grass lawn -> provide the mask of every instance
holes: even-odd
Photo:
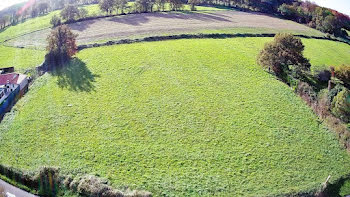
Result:
[[[44,58],[46,52],[44,51],[35,50],[27,49],[20,49],[11,47],[1,46],[0,44],[0,68],[9,67],[14,66],[17,71],[23,71],[28,68],[32,68],[36,66],[37,66],[43,62]]]
[[[236,196],[263,196],[318,189],[330,174],[334,180],[350,172],[350,156],[340,146],[333,133],[323,127],[309,108],[287,86],[280,82],[256,65],[256,57],[260,48],[272,38],[236,38],[223,39],[181,40],[120,45],[83,50],[69,67],[59,72],[47,74],[37,80],[28,95],[18,102],[12,114],[7,115],[0,126],[0,163],[28,170],[34,170],[43,165],[58,166],[66,173],[93,173],[109,179],[113,185],[119,188],[144,189],[152,192],[156,195],[177,196],[215,195]],[[321,57],[314,55],[312,61],[322,61]]]
[[[331,66],[338,66],[344,64],[350,65],[350,45],[343,43],[325,40],[320,40],[316,41],[312,39],[303,39],[303,42],[306,47],[305,50],[305,56],[310,59],[310,61],[313,67],[312,68],[313,70],[318,69],[320,69]]]
[[[324,40],[306,39],[301,39],[305,45],[305,56],[309,58],[313,66],[312,68],[313,70],[322,69],[331,66],[338,66],[344,64],[350,65],[350,46],[346,44],[342,43]],[[41,50],[24,49],[20,49],[11,47],[1,46],[0,44],[0,68],[2,67],[15,66],[16,70],[21,71],[29,68],[33,68],[43,62],[44,58],[46,52]],[[243,28],[235,28],[235,30],[226,30],[229,31],[237,33],[252,33],[265,32],[269,31],[265,29]],[[255,48],[255,53],[256,53],[263,48],[265,42],[272,40],[272,38],[253,38],[256,40],[262,40],[257,43],[259,47]],[[212,33],[224,33],[219,30],[211,32]],[[132,37],[135,38],[143,38],[141,37]],[[208,33],[210,32],[202,32],[204,33]]]

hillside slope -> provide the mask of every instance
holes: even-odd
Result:
[[[14,112],[6,117],[0,127],[0,161],[5,164],[24,169],[36,169],[42,165],[59,166],[66,173],[93,173],[110,179],[114,186],[121,188],[144,189],[152,192],[156,195],[179,196],[192,195],[263,196],[316,190],[330,174],[333,180],[350,172],[350,157],[340,146],[333,133],[323,127],[309,108],[290,89],[257,66],[255,60],[259,50],[271,38],[237,38],[225,39],[182,40],[144,43],[87,49],[80,52],[77,59],[65,69],[58,73],[46,74],[36,82],[32,90],[16,106]],[[315,55],[311,61],[319,61]]]

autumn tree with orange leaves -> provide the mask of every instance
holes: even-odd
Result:
[[[73,33],[70,28],[66,25],[61,25],[51,31],[51,33],[48,37],[47,39],[48,45],[46,49],[47,49],[48,53],[46,56],[46,63],[48,64],[49,68],[52,68],[58,65],[62,65],[71,59],[77,52],[77,50],[76,39],[78,35]]]

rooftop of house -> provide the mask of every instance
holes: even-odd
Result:
[[[4,85],[8,83],[13,84],[20,84],[22,80],[26,78],[26,75],[24,75],[16,73],[9,73],[7,74],[1,74],[0,77],[0,85]]]

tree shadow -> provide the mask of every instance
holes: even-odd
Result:
[[[68,24],[71,29],[77,31],[81,32],[86,30],[94,23],[100,21],[98,20],[102,20],[99,18],[98,19],[94,19],[86,20],[82,21],[69,24]]]
[[[100,76],[94,74],[89,70],[84,62],[77,58],[74,58],[67,63],[62,67],[58,68],[53,71],[51,71],[51,74],[58,77],[57,83],[60,88],[65,88],[71,91],[82,92],[86,92],[95,91],[95,85],[94,87],[95,78]]]

